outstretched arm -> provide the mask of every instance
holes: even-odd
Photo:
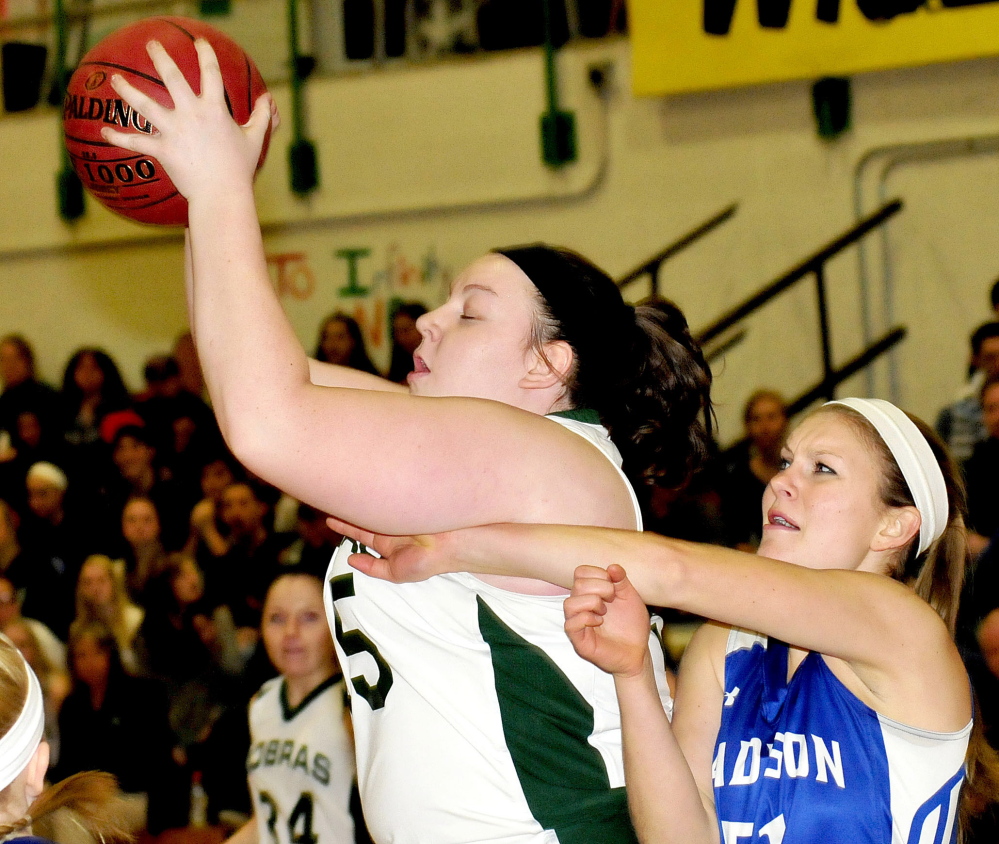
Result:
[[[295,497],[358,524],[388,532],[436,531],[498,521],[570,521],[630,527],[634,517],[622,483],[604,456],[583,439],[534,414],[486,400],[417,398],[395,392],[400,388],[331,369],[310,364],[286,318],[270,281],[253,196],[253,176],[272,111],[270,97],[261,97],[247,125],[239,127],[228,114],[218,62],[209,44],[196,41],[201,69],[201,95],[196,95],[160,44],[150,43],[148,50],[173,100],[174,108],[163,107],[118,76],[113,79],[116,91],[158,129],[152,136],[104,130],[104,139],[134,151],[157,157],[189,203],[189,226],[192,327],[219,425],[236,456],[254,472]]]
[[[649,617],[644,604],[619,565],[606,570],[587,565],[577,568],[571,596],[565,601],[566,631],[579,654],[613,675],[621,714],[623,750],[629,806],[639,840],[645,844],[716,844],[718,835],[710,786],[710,763],[701,779],[709,785],[703,795],[672,730],[659,697],[648,648]]]
[[[650,605],[672,607],[734,626],[765,633],[802,648],[845,661],[871,693],[866,700],[887,715],[927,729],[950,730],[962,728],[970,710],[964,668],[944,624],[929,605],[904,585],[881,575],[841,570],[815,570],[715,546],[685,542],[648,533],[580,527],[506,524],[485,526],[443,535],[411,538],[367,536],[366,544],[388,557],[382,561],[359,555],[350,561],[360,570],[393,580],[415,579],[450,570],[531,577],[570,587],[576,565],[584,563],[604,568],[616,563],[625,565],[637,590]],[[943,722],[920,723],[923,711],[936,713]]]

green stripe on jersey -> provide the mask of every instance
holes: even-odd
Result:
[[[598,425],[602,423],[596,410],[585,408],[578,408],[569,410],[556,412],[548,414],[550,416],[556,416],[585,423]]]
[[[542,827],[556,832],[560,844],[620,844],[638,842],[629,819],[625,788],[611,788],[602,755],[587,742],[595,727],[592,707],[545,652],[514,632],[478,597],[479,629],[490,649],[505,738],[532,814]]]

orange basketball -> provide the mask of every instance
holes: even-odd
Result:
[[[230,112],[239,125],[247,122],[257,99],[267,89],[252,59],[226,34],[199,20],[173,16],[156,16],[122,27],[101,40],[84,56],[69,83],[64,104],[64,138],[74,169],[89,193],[109,209],[138,222],[169,226],[187,225],[187,204],[156,159],[140,155],[106,143],[99,132],[106,125],[122,131],[149,134],[154,130],[150,123],[120,98],[110,84],[110,76],[116,72],[164,106],[174,105],[145,48],[150,39],[161,42],[196,93],[200,92],[200,70],[194,40],[202,37],[211,44],[218,58]],[[263,164],[269,140],[269,129],[257,168]]]

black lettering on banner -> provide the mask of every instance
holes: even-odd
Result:
[[[910,14],[927,5],[927,0],[856,0],[856,7],[868,21],[887,21],[903,14]],[[738,0],[703,0],[703,30],[706,34],[724,36],[729,34]],[[792,0],[756,0],[758,24],[762,27],[772,29],[786,29],[790,15]],[[841,0],[815,0],[815,20],[830,24],[838,24],[840,20]],[[992,4],[999,0],[940,0],[943,9]]]
[[[703,27],[705,33],[716,35],[727,35],[730,30],[736,5],[739,0],[703,0]],[[787,24],[792,0],[756,0],[757,6],[757,16],[760,25],[767,28],[784,28]]]
[[[353,572],[330,578],[329,584],[334,611],[334,632],[343,650],[348,657],[363,653],[369,654],[378,668],[378,679],[373,687],[362,674],[350,677],[355,692],[367,701],[373,711],[384,707],[386,697],[394,681],[393,674],[389,665],[379,652],[375,644],[360,630],[344,630],[340,614],[336,603],[354,596]],[[359,543],[354,542],[354,553],[364,553],[367,549]]]

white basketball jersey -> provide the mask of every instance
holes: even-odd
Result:
[[[247,758],[248,777],[260,844],[354,844],[354,826],[349,806],[355,771],[351,741],[344,723],[344,684],[341,678],[331,678],[319,686],[294,710],[288,704],[284,679],[278,676],[264,684],[250,703],[251,748]]]
[[[522,595],[496,588],[469,574],[445,574],[421,583],[396,585],[365,576],[348,567],[347,558],[358,545],[345,541],[332,559],[325,604],[351,694],[360,789],[368,827],[377,844],[463,844],[488,841],[509,844],[606,844],[635,841],[626,805],[618,705],[612,677],[576,655],[564,631],[563,596]],[[600,425],[562,418],[555,420],[588,438],[619,467],[620,455]],[[649,636],[665,708],[670,708],[660,641]]]

